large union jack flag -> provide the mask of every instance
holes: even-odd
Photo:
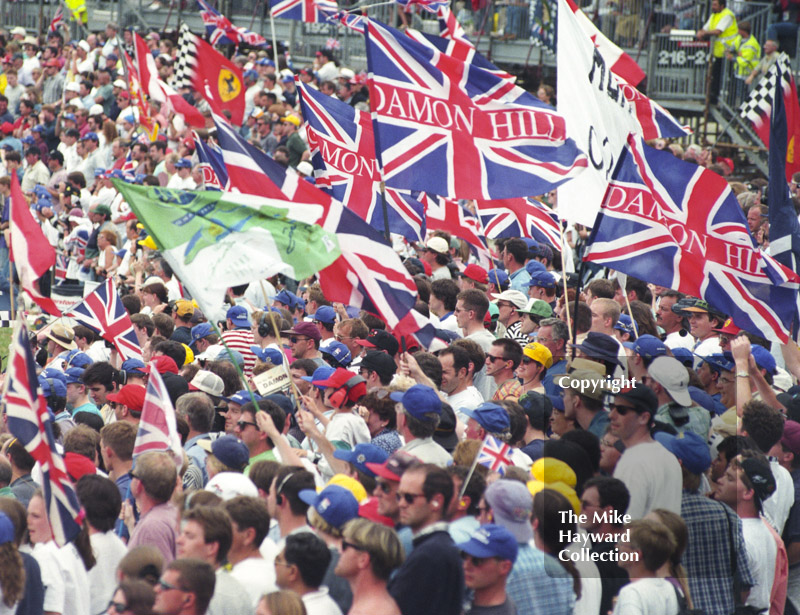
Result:
[[[301,203],[320,204],[321,217],[318,223],[326,229],[337,233],[342,256],[318,274],[322,289],[328,299],[359,308],[381,316],[389,328],[401,335],[413,335],[427,348],[433,339],[434,330],[419,319],[420,315],[413,310],[417,297],[416,284],[403,266],[397,254],[385,241],[378,231],[329,195],[303,179],[292,169],[285,169],[264,153],[249,144],[222,117],[214,115],[223,165],[217,171],[221,181],[225,178],[225,189]]]
[[[370,75],[369,84],[377,153],[383,169],[386,185],[390,187],[424,191],[450,198],[481,199],[509,198],[542,194],[575,176],[587,166],[587,158],[566,135],[565,121],[555,110],[529,95],[520,103],[511,103],[520,95],[513,84],[487,71],[441,52],[434,45],[425,45],[374,20],[368,20],[366,49]]]
[[[435,13],[442,7],[447,7],[450,0],[396,0],[397,4],[403,7],[406,12],[410,12],[414,6],[418,6],[430,12]]]
[[[381,172],[375,154],[371,116],[335,98],[308,87],[298,80],[297,86],[299,91],[303,116],[307,123],[307,135],[315,171],[316,185],[352,210],[378,230],[383,231],[385,227],[381,189]],[[385,195],[389,231],[399,234],[411,241],[421,241],[425,236],[424,205],[407,192],[386,188]]]
[[[106,340],[112,342],[124,360],[134,358],[142,360],[142,353],[131,320],[119,297],[113,282],[112,278],[107,278],[105,282],[101,284],[80,303],[71,309],[67,315],[97,332]]]
[[[228,19],[218,11],[206,0],[197,0],[200,10],[200,14],[206,29],[209,42],[213,45],[222,44],[229,44],[236,45],[245,44],[256,47],[267,47],[268,44],[264,37],[243,27],[237,27]]]
[[[505,443],[491,435],[487,435],[484,440],[478,456],[476,460],[478,464],[484,465],[491,471],[504,475],[506,467],[513,465],[510,455],[511,449],[510,445]]]
[[[155,451],[166,452],[172,455],[178,465],[182,463],[182,449],[177,427],[174,409],[167,390],[160,375],[152,363],[133,452],[134,460],[142,454]]]
[[[548,244],[560,251],[561,247],[561,236],[558,216],[541,202],[532,198],[513,199],[486,201],[481,200],[477,201],[477,209],[487,238],[492,239],[510,237],[528,237]]]
[[[27,328],[21,319],[14,337],[6,376],[7,388],[4,400],[6,407],[7,425],[10,432],[25,448],[39,464],[42,472],[42,485],[49,523],[56,543],[61,546],[72,540],[80,532],[83,516],[79,502],[61,456],[56,449],[52,428],[52,423],[45,399],[39,391],[34,359],[30,345]]]
[[[331,14],[338,12],[338,7],[335,0],[269,0],[270,4],[272,17],[278,18],[279,17],[297,20],[309,23],[327,21]]]
[[[676,159],[671,153],[650,148],[638,137],[631,135],[619,159],[592,232],[585,260],[595,262],[646,281],[702,298],[718,309],[730,315],[737,326],[770,339],[786,343],[792,321],[795,315],[798,276],[758,250],[749,230],[742,210],[726,181],[714,172]]]

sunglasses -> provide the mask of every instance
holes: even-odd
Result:
[[[247,421],[240,420],[237,423],[238,428],[243,431],[247,426],[251,426],[258,427],[256,423]]]
[[[385,494],[389,494],[392,488],[392,486],[390,483],[382,481],[377,481],[376,486]]]
[[[461,557],[464,562],[470,562],[473,566],[477,567],[481,567],[488,561],[496,558],[490,557],[476,557],[461,551]]]
[[[112,609],[118,613],[122,613],[128,609],[128,605],[124,603],[114,602],[113,600],[109,602],[107,609]]]
[[[396,495],[397,501],[405,500],[406,503],[410,505],[413,504],[416,499],[420,497],[425,497],[424,493],[415,494],[409,493],[402,493],[398,492]]]
[[[299,342],[300,341],[307,341],[311,338],[305,337],[301,338],[299,337],[293,336],[289,338],[290,343],[295,344]]]
[[[171,590],[185,591],[179,587],[171,584],[162,579],[159,579],[157,584],[161,589],[166,591]]]
[[[527,365],[533,362],[533,359],[532,359],[528,357],[523,357],[522,359],[522,363],[526,365]]]
[[[630,411],[634,411],[635,409],[631,407],[624,406],[620,406],[612,403],[613,404],[609,404],[609,411],[615,410],[620,416],[624,416]]]
[[[508,360],[502,357],[498,357],[490,355],[487,355],[487,359],[491,362],[493,363],[497,361],[504,361]]]
[[[345,541],[347,540],[342,540],[342,551],[343,551],[349,548],[353,548],[354,550],[363,551],[364,549],[360,546],[351,542]]]

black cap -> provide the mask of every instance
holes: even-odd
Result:
[[[399,349],[399,344],[396,338],[390,333],[381,329],[372,329],[365,340],[359,339],[355,341],[365,347],[369,348],[373,347],[385,351],[394,358]]]
[[[443,403],[440,421],[436,428],[432,439],[450,453],[454,451],[459,441],[458,435],[456,433],[456,417],[453,409],[448,403]]]
[[[362,368],[377,372],[382,381],[390,380],[395,374],[397,367],[395,362],[388,353],[377,350],[369,350],[362,359],[359,368]]]
[[[748,479],[753,486],[756,497],[762,502],[770,497],[774,492],[776,488],[776,484],[775,479],[769,464],[766,460],[755,458],[747,458],[741,460],[740,465]]]
[[[620,390],[615,396],[617,398],[622,398],[630,402],[634,405],[634,411],[638,414],[645,412],[651,413],[651,418],[655,416],[656,411],[658,407],[658,401],[656,395],[651,389],[638,381],[635,386]]]

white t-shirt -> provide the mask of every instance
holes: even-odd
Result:
[[[248,558],[236,564],[231,570],[231,574],[245,589],[250,598],[254,610],[264,594],[277,590],[274,566],[274,562],[269,562],[260,558]]]
[[[64,613],[65,599],[65,580],[61,572],[59,563],[56,557],[58,548],[53,541],[46,543],[38,543],[34,545],[31,553],[39,565],[44,589],[44,603],[43,608],[44,612]]]
[[[58,561],[65,584],[64,604],[63,615],[85,615],[90,612],[90,601],[89,578],[84,565],[73,544],[68,544],[61,548],[57,548],[54,542],[50,542],[57,550],[56,557]]]
[[[328,594],[328,588],[324,586],[315,591],[306,594],[301,597],[305,607],[307,615],[342,615],[342,611],[336,603]]]
[[[120,561],[127,554],[127,547],[113,530],[105,533],[95,533],[90,536],[91,546],[97,561],[88,573],[91,615],[99,615],[105,612],[117,586],[116,569]]]
[[[682,488],[682,474],[680,465],[674,455],[657,442],[639,444],[626,449],[617,464],[613,476],[624,482],[630,493],[630,502],[627,512],[633,520],[642,518],[654,509],[661,508],[680,514],[680,508]]]
[[[751,572],[755,584],[750,590],[746,605],[764,609],[770,607],[770,595],[775,575],[775,567],[777,548],[775,541],[761,518],[747,518],[741,520],[744,540]]]
[[[330,421],[325,430],[325,436],[330,442],[341,441],[348,443],[352,450],[358,443],[369,443],[372,439],[366,422],[361,417],[351,413],[343,413],[337,412],[332,416]]]
[[[242,584],[233,577],[232,573],[219,568],[216,572],[216,581],[213,595],[207,611],[207,615],[252,615],[255,611],[250,602],[250,597]]]
[[[783,534],[783,529],[789,514],[791,508],[795,501],[795,492],[794,483],[790,473],[776,461],[770,459],[770,467],[776,482],[776,488],[774,492],[768,499],[763,502],[763,512],[766,519],[779,535]]]
[[[466,336],[466,339],[469,339],[477,343],[482,349],[487,354],[492,344],[497,339],[490,331],[483,329]]]
[[[678,615],[678,603],[674,586],[667,580],[660,578],[646,578],[626,585],[620,590],[614,610],[612,615]]]
[[[669,349],[681,348],[685,348],[689,350],[693,349],[695,342],[694,338],[688,334],[682,336],[678,330],[669,334],[665,338],[664,343]]]
[[[462,407],[471,410],[484,403],[484,399],[476,387],[472,385],[464,390],[456,394],[447,397],[447,403],[452,407],[460,421],[466,423],[469,417],[459,411]]]

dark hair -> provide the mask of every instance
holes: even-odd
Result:
[[[297,359],[290,364],[290,369],[294,369],[301,370],[305,372],[307,376],[312,376],[317,366],[317,364],[314,360],[310,359]]]
[[[122,499],[118,488],[113,481],[97,474],[86,474],[77,481],[76,488],[77,496],[86,514],[86,519],[93,528],[104,533],[113,529],[120,514]]]
[[[168,299],[168,293],[166,288],[164,284],[160,282],[153,282],[142,287],[140,292],[154,294],[158,299],[160,303],[167,303]]]
[[[301,579],[306,586],[315,589],[319,587],[322,583],[332,556],[330,551],[325,542],[315,534],[308,532],[286,535],[285,545],[283,553],[287,563],[297,566]]]
[[[309,471],[292,466],[285,466],[280,469],[275,478],[274,483],[276,487],[276,498],[279,496],[288,500],[292,514],[298,516],[305,515],[309,505],[299,498],[299,492],[305,489],[315,489],[315,482],[313,474]]]
[[[396,417],[395,402],[387,395],[380,397],[376,391],[369,393],[358,402],[371,411],[376,413],[381,420],[387,420],[386,429],[391,430],[396,430]]]
[[[470,497],[470,504],[466,511],[467,515],[478,517],[479,513],[479,503],[487,486],[485,478],[478,472],[472,472],[465,490],[463,487],[463,482],[471,472],[469,467],[457,465],[452,465],[447,467],[445,471],[452,477],[457,477],[461,480],[463,495]]]
[[[580,429],[575,429],[567,432],[562,435],[560,439],[564,441],[571,441],[580,446],[587,454],[594,473],[598,472],[601,453],[599,439],[596,435],[588,431]]]
[[[441,301],[448,312],[455,310],[458,294],[459,296],[459,288],[456,282],[451,279],[436,279],[431,284],[431,294]]]
[[[485,293],[476,289],[469,289],[458,294],[457,299],[462,301],[465,309],[475,311],[476,315],[476,320],[482,322],[489,307],[489,300]]]
[[[270,517],[265,501],[257,497],[241,496],[237,496],[229,500],[223,502],[222,506],[241,532],[252,527],[255,531],[253,545],[256,547],[262,543],[268,532],[270,523]]]
[[[436,494],[441,494],[443,498],[442,510],[446,511],[453,496],[453,482],[451,477],[444,469],[432,464],[424,464],[413,468],[413,471],[425,473],[425,477],[422,488],[425,497],[429,502]]]
[[[218,506],[207,506],[200,505],[191,508],[182,515],[182,521],[194,521],[202,527],[204,544],[217,543],[218,547],[216,560],[219,564],[225,560],[232,544],[233,534],[231,518],[225,510]]]
[[[130,316],[132,323],[138,327],[144,329],[148,338],[152,336],[155,330],[155,326],[151,318],[145,314],[137,313]]]
[[[751,400],[744,405],[741,421],[742,430],[754,441],[762,453],[766,454],[782,437],[784,426],[784,419],[780,412],[762,401],[758,400]]]
[[[247,412],[253,414],[254,419],[257,412],[262,411],[266,412],[271,418],[273,423],[279,432],[282,431],[286,420],[286,413],[278,404],[269,400],[263,399],[258,401],[258,408],[251,402],[245,403],[241,408],[242,413]],[[267,438],[267,443],[272,448],[274,445],[270,438]]]
[[[160,335],[169,340],[170,340],[175,328],[175,324],[171,316],[166,313],[162,312],[151,315],[151,317],[155,327]]]
[[[185,363],[186,357],[186,352],[182,345],[178,342],[170,340],[160,342],[152,349],[154,353],[158,352],[173,359],[179,368]]]
[[[455,369],[456,375],[462,369],[468,372],[470,363],[469,356],[466,350],[458,346],[452,345],[440,351],[439,356],[441,362],[441,358],[448,355],[452,356],[454,371]]]
[[[21,471],[25,473],[30,473],[35,464],[35,460],[31,454],[27,451],[22,443],[17,438],[13,438],[10,442],[7,448],[6,453],[12,463]]]
[[[563,512],[572,511],[572,506],[565,496],[557,491],[550,489],[543,489],[534,496],[532,517],[538,521],[537,531],[544,545],[544,551],[554,556],[569,545],[569,541],[562,540],[563,536],[575,533],[576,527],[574,522],[566,521]],[[580,576],[573,562],[568,559],[558,558],[559,562],[573,578],[573,589],[578,600],[581,595],[581,585]]]
[[[123,593],[127,607],[134,615],[150,615],[155,599],[155,593],[152,585],[143,580],[136,579],[121,581],[117,589]]]
[[[528,247],[526,242],[520,238],[513,238],[506,242],[504,246],[504,249],[506,253],[511,255],[518,264],[524,265],[526,261],[528,253]]]
[[[591,292],[594,297],[599,298],[606,298],[613,299],[615,294],[613,283],[607,279],[599,278],[591,281],[585,286],[585,291]]]
[[[470,362],[473,366],[473,372],[477,373],[484,367],[486,359],[486,354],[478,343],[471,339],[464,338],[455,340],[451,343],[450,348],[458,347],[466,351]]]
[[[214,592],[216,577],[214,569],[210,564],[202,560],[187,558],[172,561],[167,565],[166,569],[177,571],[179,575],[178,585],[182,591],[195,594],[195,612],[199,614],[206,612]]]
[[[757,445],[752,439],[745,436],[735,435],[725,437],[718,445],[717,450],[718,454],[724,454],[725,458],[728,463],[745,449],[758,447]]]
[[[414,359],[416,360],[421,370],[433,383],[437,389],[441,389],[442,377],[442,367],[438,358],[434,355],[425,351],[419,351],[413,354]]]
[[[141,308],[141,301],[137,295],[133,294],[128,294],[121,297],[121,300],[123,305],[130,316],[136,315],[140,312]],[[139,326],[142,327],[141,323]]]
[[[268,493],[275,476],[282,465],[276,461],[268,460],[260,460],[249,466],[248,478],[253,482],[256,487],[266,493]]]
[[[630,494],[628,489],[625,484],[620,480],[612,477],[599,476],[590,479],[584,483],[583,490],[584,492],[592,486],[598,491],[600,507],[612,506],[613,510],[618,511],[623,514],[627,511],[630,501]]]
[[[512,369],[516,370],[520,363],[523,355],[522,346],[515,340],[508,338],[501,338],[492,342],[492,346],[496,346],[502,348],[503,360],[508,360],[512,361]]]

